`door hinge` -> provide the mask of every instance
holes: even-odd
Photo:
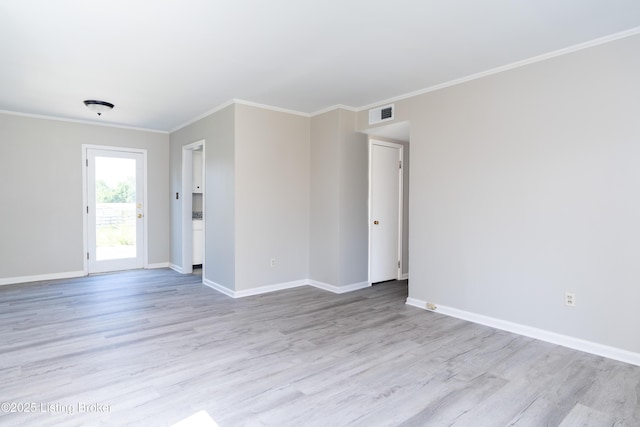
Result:
[[[399,259],[398,264],[398,268],[402,267],[401,266],[401,262]]]
[[[402,169],[402,162],[400,159],[399,164],[399,169]]]
[[[89,252],[87,252],[87,260],[89,260],[90,259],[89,254]]]
[[[86,167],[88,167],[88,159],[86,159]]]
[[[89,208],[87,205],[86,210],[87,215],[89,212]]]

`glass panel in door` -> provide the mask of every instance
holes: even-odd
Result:
[[[127,258],[136,258],[136,159],[95,156],[96,213],[96,260],[100,261]]]
[[[143,198],[143,158],[141,153],[105,150],[87,149],[88,202],[88,248],[89,272],[115,271],[142,267],[144,217],[142,204]]]

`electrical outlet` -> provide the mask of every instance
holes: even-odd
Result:
[[[436,310],[437,308],[437,306],[435,304],[431,303],[426,303],[426,308],[429,310]]]
[[[576,305],[576,300],[575,293],[569,292],[565,292],[565,305],[570,306],[572,307]]]
[[[275,258],[271,258],[270,261],[270,267],[273,268],[276,266],[276,260]]]

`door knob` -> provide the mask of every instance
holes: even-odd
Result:
[[[374,225],[379,225],[379,221],[378,220],[374,220]]]
[[[137,214],[137,218],[139,218],[139,219],[143,217],[143,214]]]

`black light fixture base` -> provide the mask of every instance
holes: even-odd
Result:
[[[101,116],[103,112],[109,111],[114,108],[114,104],[105,101],[95,100],[85,100],[84,103],[90,110],[96,112],[98,116]]]

